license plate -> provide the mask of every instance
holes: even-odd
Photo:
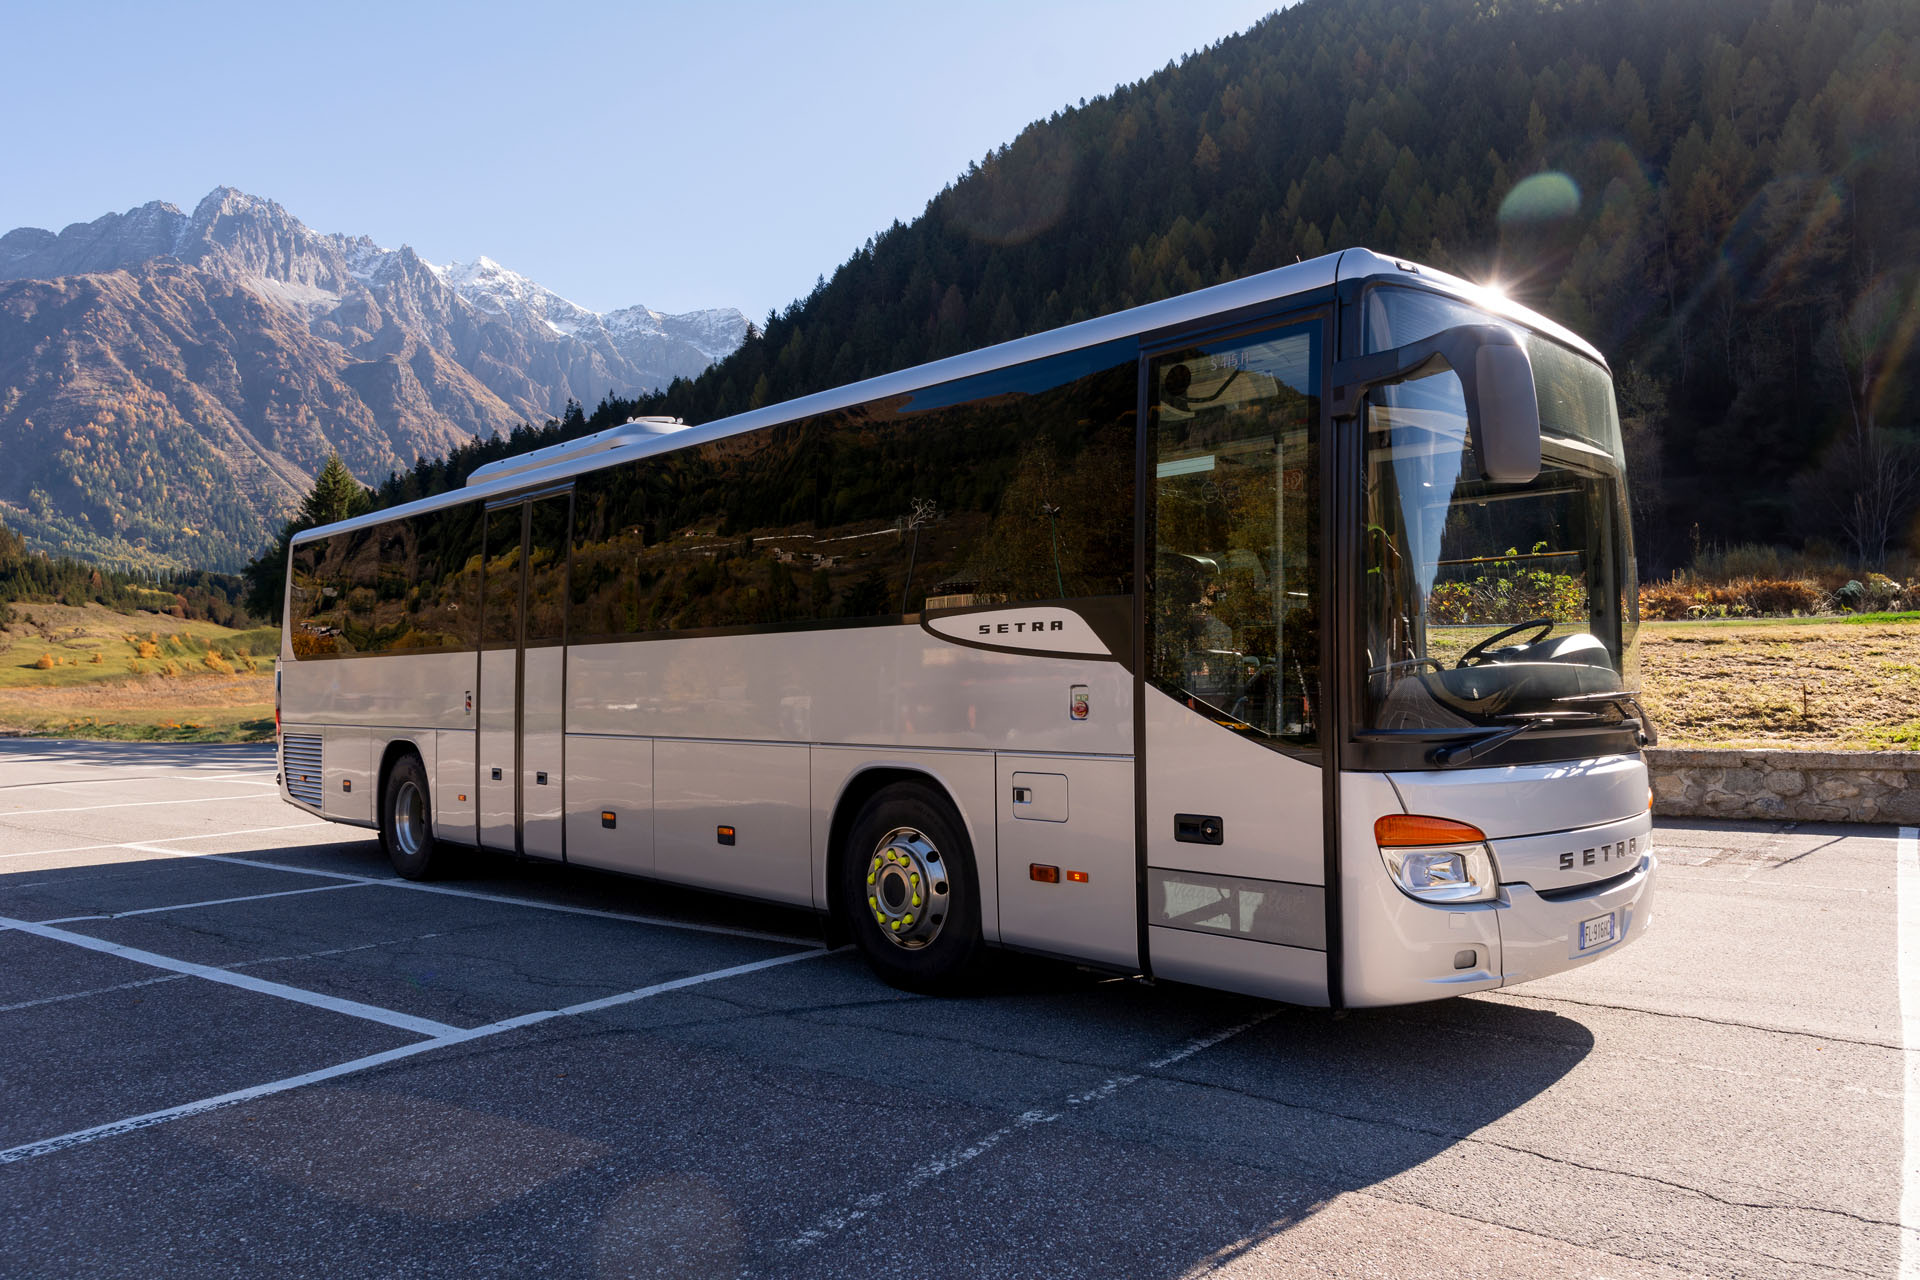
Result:
[[[1609,914],[1585,921],[1580,925],[1580,950],[1586,950],[1614,940],[1615,916]]]

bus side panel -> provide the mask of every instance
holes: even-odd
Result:
[[[331,728],[324,732],[324,752],[322,813],[326,818],[358,825],[372,825],[375,811],[374,788],[375,780],[371,772],[371,739],[367,732],[359,729]]]
[[[1001,940],[1009,944],[1131,970],[1139,967],[1133,760],[1113,757],[1023,756],[1002,754],[997,757]],[[1035,875],[1036,864],[1053,873],[1051,879]]]
[[[992,651],[953,643],[910,624],[579,645],[569,649],[568,731],[687,739],[864,744],[904,749],[974,749],[1132,755],[1132,678],[1120,662]],[[1084,694],[1084,717],[1073,716],[1076,690]]]
[[[673,881],[800,905],[812,905],[809,805],[809,750],[805,745],[661,740],[654,744],[654,802],[657,875]]]
[[[437,838],[463,844],[473,844],[476,838],[474,786],[475,782],[474,735],[473,731],[443,730],[434,734],[436,757],[433,775],[434,826]]]
[[[566,741],[566,861],[631,874],[652,874],[655,869],[653,796],[653,743],[652,739],[569,734]]]
[[[812,905],[825,912],[830,902],[828,882],[831,826],[834,814],[849,785],[862,774],[879,767],[921,774],[945,790],[958,810],[974,852],[981,897],[982,931],[990,942],[1001,937],[996,850],[994,756],[985,752],[920,752],[862,747],[814,746],[811,751],[812,785]]]

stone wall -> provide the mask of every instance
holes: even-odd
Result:
[[[1646,750],[1657,815],[1725,818],[1920,824],[1920,752],[1836,752],[1685,748],[1654,748]]]

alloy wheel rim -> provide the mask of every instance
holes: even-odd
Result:
[[[938,938],[950,909],[950,888],[948,866],[935,845],[925,834],[915,828],[903,827],[892,829],[876,844],[865,873],[866,904],[883,937],[904,950],[921,950]]]
[[[418,787],[412,781],[404,781],[396,793],[393,817],[394,838],[402,854],[409,857],[417,855],[423,846],[425,835],[425,822],[423,798]]]

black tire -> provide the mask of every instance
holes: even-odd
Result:
[[[869,964],[884,981],[903,990],[948,995],[968,988],[979,978],[988,954],[981,930],[980,893],[972,848],[963,823],[944,794],[926,784],[896,783],[881,789],[864,804],[852,824],[840,861],[840,885],[846,925]],[[891,888],[897,898],[890,905],[880,895]],[[924,900],[928,909],[916,916]]]
[[[417,755],[409,754],[397,760],[389,773],[381,799],[380,820],[380,841],[394,869],[404,878],[411,880],[428,880],[442,871],[449,860],[446,850],[433,834],[431,798],[424,767]]]

